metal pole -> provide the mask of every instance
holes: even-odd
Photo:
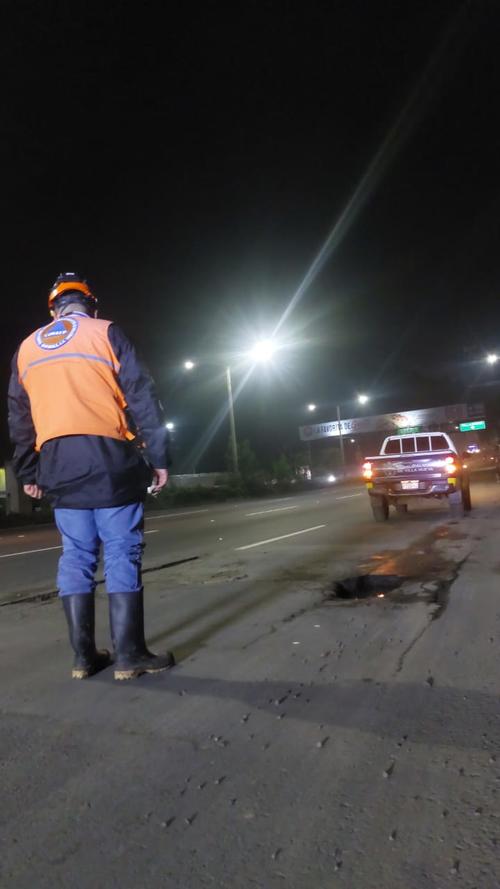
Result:
[[[233,461],[233,469],[235,473],[239,473],[239,468],[238,453],[236,433],[233,398],[232,391],[231,371],[230,366],[226,366],[226,378],[228,402],[230,429],[231,446]]]
[[[337,419],[338,425],[340,446],[341,460],[342,465],[343,475],[345,475],[345,459],[344,444],[342,434],[341,421],[340,406],[341,405],[337,404]]]

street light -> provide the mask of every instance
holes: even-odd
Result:
[[[491,353],[486,356],[486,361],[489,365],[493,365],[499,360],[499,356],[495,353]]]
[[[256,363],[264,363],[271,360],[276,351],[276,343],[271,339],[263,339],[256,342],[248,354],[252,361]]]
[[[230,432],[231,448],[234,472],[238,473],[239,469],[239,465],[233,394],[231,368],[229,364],[225,366],[225,372]],[[277,347],[275,341],[271,339],[263,339],[256,342],[250,350],[246,353],[246,357],[251,360],[254,365],[258,363],[262,364],[270,361],[276,351]],[[196,363],[191,360],[186,360],[183,364],[184,368],[189,371],[196,367]]]
[[[343,470],[343,474],[345,475],[345,455],[341,421],[340,404],[337,404],[337,418],[339,438],[341,457],[342,466]],[[368,394],[358,394],[357,398],[357,402],[362,405],[364,405],[370,400]]]
[[[341,409],[341,405],[339,402],[336,406],[337,421],[340,447],[341,459],[343,470],[345,470],[345,456],[343,435],[342,430]],[[370,396],[365,393],[357,394],[356,401],[361,405],[366,405],[370,400]],[[314,403],[308,403],[306,409],[310,412],[314,412],[318,406]],[[355,444],[355,439],[351,438],[351,443]],[[312,459],[309,457],[310,463]]]
[[[176,425],[172,422],[170,421],[165,424],[166,429],[170,431],[174,430],[175,426]]]

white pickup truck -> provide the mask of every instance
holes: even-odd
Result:
[[[384,440],[379,455],[367,457],[363,467],[363,474],[370,498],[373,514],[376,521],[386,521],[389,516],[389,506],[394,505],[398,514],[407,512],[409,503],[416,497],[431,498],[447,498],[453,518],[458,518],[471,509],[470,486],[469,476],[450,437],[443,431],[389,436]]]

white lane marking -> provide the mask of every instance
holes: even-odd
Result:
[[[364,496],[364,493],[357,493],[349,495],[345,495],[338,497],[334,499],[339,500],[350,499],[356,497]]]
[[[260,515],[274,512],[279,511],[283,511],[298,508],[298,505],[291,505],[293,506],[280,507],[276,507],[269,509],[259,511],[246,514],[245,513],[246,517],[256,516]]]
[[[47,551],[52,551],[62,549],[61,545],[57,546],[54,546],[34,549],[26,551],[22,551],[13,553],[9,553],[0,555],[0,559],[25,555],[39,553]],[[159,529],[154,529],[156,530],[144,531],[145,534],[159,533]]]
[[[208,508],[194,511],[189,511],[178,513],[173,513],[161,515],[149,516],[144,517],[147,520],[158,520],[176,518],[185,516],[189,516],[196,515],[208,512],[209,510]]]
[[[298,497],[289,495],[289,496],[278,498],[274,498],[260,502],[264,505],[264,501],[267,505],[279,502],[290,501]],[[248,508],[248,504],[242,503],[233,506],[232,507],[233,510],[238,510],[242,508]]]
[[[319,525],[282,535],[235,548],[235,550],[240,551],[271,543],[285,539],[317,530],[324,528],[326,524]]]
[[[0,555],[1,559],[35,553],[38,553],[46,551],[62,549],[62,546],[54,546],[17,552]]]

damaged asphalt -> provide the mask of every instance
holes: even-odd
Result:
[[[16,604],[3,608],[0,629],[0,697],[2,736],[2,783],[0,885],[7,887],[188,887],[324,889],[388,889],[459,886],[495,889],[500,885],[500,596],[498,589],[499,487],[477,485],[475,511],[458,526],[448,524],[446,513],[431,509],[373,528],[360,500],[350,504],[336,536],[329,525],[319,536],[243,554],[226,551],[146,575],[148,637],[158,650],[168,644],[182,656],[176,671],[118,686],[107,670],[87,683],[71,683],[63,619],[56,601]],[[335,582],[374,575],[400,577],[403,582],[367,597],[335,598]],[[98,595],[99,643],[107,641],[105,596]]]

